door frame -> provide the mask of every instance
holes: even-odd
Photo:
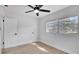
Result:
[[[0,19],[1,23],[1,47],[0,51],[1,49],[0,53],[3,53],[4,47],[4,42],[3,44],[4,40],[4,23],[5,17],[1,17],[1,21]]]

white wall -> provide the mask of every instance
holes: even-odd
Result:
[[[46,29],[45,28],[46,24],[45,26],[46,22],[47,22],[51,20],[57,19],[60,18],[72,16],[77,16],[75,15],[79,16],[79,6],[72,6],[68,7],[59,11],[56,12],[45,17],[41,18],[40,19],[40,41],[41,41],[47,44],[52,46],[53,47],[57,48],[64,51],[68,53],[79,53],[79,33],[77,34],[66,34],[68,35],[64,34],[60,34],[48,33],[45,32]],[[78,25],[78,29],[79,31],[79,27]]]
[[[37,37],[38,39],[37,35],[39,35],[37,33],[38,31],[37,26],[38,28],[38,23],[37,19],[36,19],[32,17],[27,16],[24,12],[20,13],[20,11],[23,11],[23,9],[19,11],[18,9],[14,10],[13,10],[9,7],[7,8],[3,6],[0,6],[0,27],[3,28],[2,25],[3,27],[3,22],[1,22],[3,17],[5,16],[4,29],[4,40],[5,44],[5,48],[15,47],[16,46],[29,43],[37,41]],[[1,39],[0,39],[0,49],[1,47],[1,42],[2,44],[1,40],[2,38],[3,41],[3,36],[1,37],[2,36],[0,36]],[[3,35],[3,34],[3,33],[1,34],[1,32],[0,34],[1,35],[2,35]],[[16,6],[17,5],[13,6],[16,7]],[[17,35],[14,34],[17,33]],[[3,31],[2,32],[1,30],[2,33]]]
[[[29,43],[34,42],[37,40],[37,20],[33,18],[28,17],[23,15],[23,16],[15,18],[6,18],[5,21],[5,29],[4,27],[5,33],[4,35],[5,39],[4,38],[5,41],[5,48],[15,47],[16,46]],[[17,35],[14,34],[17,33]]]
[[[28,43],[37,41],[37,36],[38,32],[37,34],[38,29],[37,28],[37,23],[38,25],[37,19],[32,18],[25,16],[26,17],[22,16],[24,17],[17,19],[20,20],[19,23],[19,34],[20,34],[18,38],[18,41],[20,38],[20,41],[18,43],[24,44],[25,42],[25,44]]]

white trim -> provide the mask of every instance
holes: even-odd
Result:
[[[24,42],[13,45],[5,47],[6,48],[18,47],[19,46],[31,43],[36,42],[36,40],[31,40],[33,41]]]
[[[42,40],[39,42],[42,42],[50,46],[60,50],[65,52],[69,54],[70,54],[70,52],[66,50],[59,48],[53,45],[48,42]]]

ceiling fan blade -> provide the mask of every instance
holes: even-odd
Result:
[[[39,13],[36,13],[37,16],[39,16]]]
[[[50,12],[50,10],[39,9],[41,10],[38,11],[46,12]]]
[[[39,5],[39,8],[43,7],[43,5]]]
[[[8,7],[8,5],[3,5],[6,7]]]
[[[27,5],[30,7],[34,9],[34,7],[30,5]]]
[[[26,11],[25,13],[33,12],[35,10],[29,10],[31,11]]]

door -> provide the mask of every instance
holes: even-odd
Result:
[[[17,34],[17,19],[6,18],[4,22],[4,48],[7,48],[15,46],[13,45],[16,44]]]

